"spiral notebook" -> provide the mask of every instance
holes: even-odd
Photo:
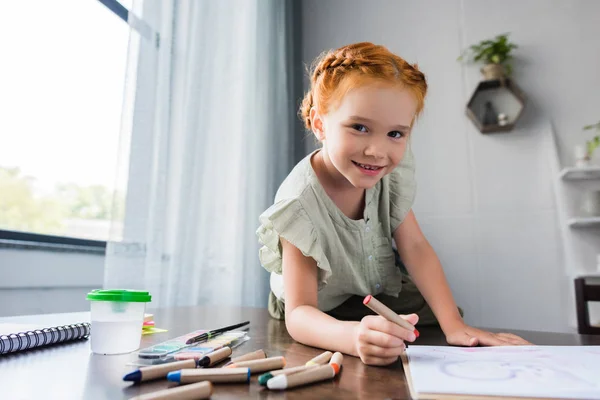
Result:
[[[45,346],[82,339],[87,339],[90,334],[90,323],[79,323],[45,328],[40,328],[33,325],[11,324],[0,324],[0,355]]]

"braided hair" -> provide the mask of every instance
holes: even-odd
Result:
[[[311,130],[310,110],[317,105],[321,114],[326,114],[333,105],[342,98],[345,91],[339,90],[345,82],[346,91],[369,80],[376,80],[385,81],[402,87],[412,91],[418,104],[416,115],[417,117],[422,111],[427,90],[427,85],[425,77],[416,64],[411,65],[400,57],[392,53],[386,47],[366,42],[362,42],[345,46],[338,49],[324,52],[316,59],[311,68],[310,75],[310,89],[305,95],[299,111],[299,116],[303,120],[307,130]]]

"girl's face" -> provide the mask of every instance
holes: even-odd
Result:
[[[315,110],[313,117],[316,137],[323,142],[323,158],[327,168],[333,166],[341,175],[355,187],[365,189],[373,187],[383,176],[391,172],[402,161],[409,138],[411,125],[417,109],[417,102],[408,90],[386,86],[381,84],[372,84],[350,90],[341,101],[338,108],[330,111],[327,115],[321,115]]]

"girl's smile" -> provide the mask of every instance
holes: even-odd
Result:
[[[372,176],[373,177],[377,176],[381,173],[380,172],[384,170],[385,166],[380,166],[367,164],[359,163],[353,160],[352,161],[358,168],[361,172],[368,176]]]

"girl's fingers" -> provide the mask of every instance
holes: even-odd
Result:
[[[474,328],[468,327],[466,329],[457,331],[447,337],[448,344],[463,346],[474,346],[478,345],[485,346],[498,346],[521,345],[531,345],[531,343],[516,335],[508,333],[494,333]]]
[[[361,359],[365,364],[373,366],[384,366],[389,365],[397,361],[398,357],[397,356],[395,357],[386,358],[376,357],[361,357]]]
[[[417,314],[413,313],[411,314],[405,315],[399,314],[400,317],[406,320],[411,324],[413,325],[413,326],[417,324],[419,320],[419,316]]]
[[[413,342],[416,338],[415,333],[403,328],[396,324],[391,322],[380,316],[367,316],[360,322],[365,324],[368,329],[385,333],[399,338],[406,341]]]
[[[405,348],[404,344],[401,346],[393,348],[385,348],[370,344],[361,344],[358,348],[359,354],[363,357],[370,357],[385,358],[385,359],[397,357],[405,352]]]
[[[479,340],[475,337],[470,335],[467,332],[461,331],[460,332],[451,336],[447,338],[448,343],[452,345],[459,346],[464,346],[471,347],[475,346],[479,344]]]
[[[480,345],[485,346],[501,346],[510,345],[510,343],[506,340],[498,335],[487,332],[482,332],[482,334],[478,335],[478,338]]]
[[[359,336],[359,340],[363,343],[374,345],[383,348],[393,348],[404,347],[404,343],[403,340],[395,336],[382,332],[374,330],[369,329]]]
[[[533,344],[524,339],[516,335],[509,333],[498,333],[496,335],[507,341],[509,343],[513,345],[531,345]]]

